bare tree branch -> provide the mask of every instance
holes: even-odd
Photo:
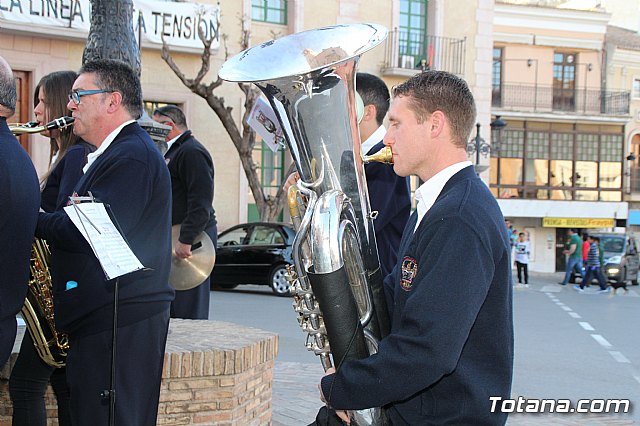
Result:
[[[198,35],[204,46],[201,56],[201,65],[194,79],[188,78],[174,61],[169,48],[162,38],[163,45],[161,57],[186,88],[204,99],[219,119],[229,136],[237,151],[252,194],[259,212],[261,220],[272,221],[281,211],[286,194],[280,187],[275,196],[266,195],[260,183],[257,166],[254,162],[252,154],[256,141],[256,133],[248,124],[247,119],[260,94],[259,90],[251,84],[241,83],[237,85],[244,95],[244,111],[242,115],[241,130],[233,117],[233,108],[225,105],[224,98],[216,95],[214,91],[223,84],[223,80],[217,75],[215,80],[208,84],[201,83],[210,70],[212,37],[206,38],[203,29],[199,28]],[[250,46],[250,32],[245,23],[246,18],[241,19],[242,30],[240,44],[242,51]],[[221,42],[224,49],[224,56],[225,60],[230,56],[227,44],[228,36],[222,33]],[[293,165],[287,173],[288,176],[292,171]]]

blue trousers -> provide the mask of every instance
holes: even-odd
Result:
[[[582,259],[578,257],[572,258],[574,257],[569,257],[567,263],[566,273],[563,281],[563,285],[566,285],[569,281],[571,275],[571,271],[575,269],[579,276],[581,277],[583,276],[582,265]]]

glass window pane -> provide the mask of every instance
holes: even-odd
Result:
[[[573,135],[566,133],[553,133],[552,137],[551,158],[559,160],[569,160],[573,159]]]
[[[539,159],[533,159],[535,160],[527,159],[526,163],[525,186],[548,186],[548,177],[549,165],[547,160]]]
[[[508,129],[509,128],[502,130],[500,137],[500,148],[499,155],[502,157],[510,157],[521,158],[523,157],[524,137],[524,131],[520,130]]]
[[[500,158],[500,172],[499,181],[501,185],[522,185],[522,159],[518,158]]]
[[[596,188],[598,179],[597,177],[598,163],[596,162],[576,161],[576,177],[575,187],[583,187]]]
[[[258,21],[264,21],[265,19],[264,13],[264,9],[260,8],[253,8],[252,11],[252,19]]]
[[[507,199],[510,198],[520,198],[520,195],[517,188],[500,188],[499,191],[499,198]]]
[[[575,194],[575,200],[582,201],[597,201],[598,199],[598,191],[576,191]]]
[[[622,182],[622,170],[620,162],[600,162],[600,179],[599,186],[602,188],[621,188]]]
[[[218,238],[217,242],[219,246],[230,245],[241,245],[246,244],[247,228],[239,228],[232,231]]]
[[[401,0],[400,3],[400,13],[408,13],[409,9],[409,1],[407,0]]]
[[[617,191],[601,191],[600,194],[600,200],[603,201],[609,201],[618,202],[622,201],[622,196],[621,192]]]
[[[550,163],[550,185],[553,186],[567,187],[571,186],[572,182],[573,172],[572,162],[564,160],[551,160]]]
[[[490,157],[490,184],[498,184],[498,158],[494,157]]]

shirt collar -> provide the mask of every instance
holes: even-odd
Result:
[[[124,122],[110,133],[104,140],[100,146],[94,152],[87,154],[87,163],[83,168],[83,172],[86,173],[90,167],[100,155],[106,151],[106,150],[124,127],[136,121],[132,119]]]
[[[180,134],[167,142],[167,153],[171,147],[184,133],[184,132]]]
[[[361,146],[361,152],[365,155],[378,143],[383,140],[386,133],[386,128],[382,124]]]
[[[414,231],[416,230],[423,218],[435,202],[437,198],[448,181],[457,173],[461,170],[471,165],[471,161],[465,161],[456,163],[442,170],[421,185],[415,192],[415,196],[416,200],[418,217]]]

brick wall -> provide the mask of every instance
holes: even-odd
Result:
[[[273,370],[279,340],[276,334],[256,329],[218,321],[172,320],[166,346],[157,425],[204,425],[237,426],[267,425],[271,423]],[[0,373],[0,426],[11,426],[11,408],[7,379],[14,362],[24,330],[20,330],[11,359]],[[55,399],[50,387],[45,397],[49,419],[48,425],[57,425]]]

